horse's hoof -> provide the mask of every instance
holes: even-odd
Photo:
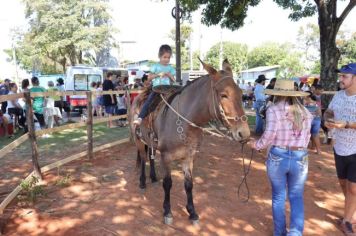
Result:
[[[145,189],[146,188],[146,184],[139,184],[139,188],[141,189]]]
[[[151,178],[151,183],[153,184],[158,183],[158,182],[157,178],[153,178],[152,180]]]
[[[173,217],[171,216],[164,216],[164,224],[171,225],[173,222]]]
[[[199,219],[195,219],[197,220],[191,220],[192,225],[195,226],[199,226]]]

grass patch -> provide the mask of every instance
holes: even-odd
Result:
[[[21,194],[16,198],[18,198],[20,202],[29,203],[34,203],[37,199],[39,196],[44,195],[44,190],[42,186],[36,184],[40,181],[39,180],[37,177],[33,176],[28,180],[23,180],[20,185],[20,186],[22,190]]]
[[[47,138],[38,137],[37,141],[40,154],[46,156],[56,154],[58,154],[71,148],[75,148],[77,152],[86,150],[87,140],[86,127],[79,128],[61,131],[62,132],[53,133]],[[108,143],[129,137],[129,131],[127,127],[108,128],[104,122],[100,124],[95,124],[93,128],[94,146],[97,146],[103,144]],[[30,153],[31,149],[29,141],[26,141],[21,145],[14,150],[21,152],[21,154]],[[20,132],[12,139],[5,138],[0,138],[0,149],[22,135],[22,132]]]
[[[250,115],[246,115],[248,116],[248,122],[249,126],[254,125],[255,125],[255,116]]]
[[[18,138],[23,135],[23,131],[21,130],[19,130],[15,133],[14,133],[12,138],[10,138],[3,136],[0,137],[0,149],[1,149],[12,142]]]

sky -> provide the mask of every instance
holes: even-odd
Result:
[[[113,17],[113,26],[117,28],[119,32],[115,37],[117,42],[128,41],[132,43],[121,43],[121,50],[115,50],[113,54],[123,60],[130,60],[135,61],[147,59],[157,60],[158,49],[161,44],[175,44],[172,40],[168,38],[169,31],[175,27],[175,20],[171,15],[171,11],[175,4],[174,0],[163,1],[159,0],[110,0],[111,13]],[[248,16],[245,20],[245,26],[238,30],[233,32],[226,29],[221,30],[219,26],[207,27],[201,24],[199,11],[193,14],[192,23],[184,22],[186,24],[190,24],[193,29],[192,42],[192,47],[193,51],[201,49],[204,54],[212,45],[220,42],[220,40],[247,44],[250,49],[262,44],[267,41],[295,43],[298,30],[301,26],[305,26],[308,22],[317,24],[317,16],[306,18],[294,23],[288,19],[289,11],[281,8],[271,0],[263,0],[257,7],[251,7],[248,11]],[[15,73],[15,67],[6,61],[6,55],[2,52],[6,48],[11,48],[11,40],[10,29],[17,27],[26,27],[26,21],[24,17],[24,7],[20,0],[2,0],[3,7],[0,10],[0,71],[2,71],[0,78],[7,77],[13,77]],[[348,16],[343,24],[342,29],[352,32],[356,32],[356,10],[354,9]],[[340,5],[339,10],[344,8]]]

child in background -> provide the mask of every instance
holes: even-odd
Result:
[[[160,85],[171,85],[175,80],[175,69],[169,64],[172,53],[172,48],[168,45],[162,45],[159,49],[159,63],[154,64],[150,69],[150,73],[147,80],[148,82],[152,81],[152,86],[153,88]],[[137,119],[134,120],[133,125],[140,125],[143,119],[147,116],[149,112],[149,108],[156,94],[154,91],[152,91],[145,102]]]
[[[316,148],[316,153],[319,154],[321,153],[320,144],[320,139],[319,134],[321,122],[321,109],[319,105],[317,104],[315,95],[314,95],[309,91],[306,92],[310,95],[304,98],[304,105],[307,109],[313,116],[313,118],[311,126],[311,134],[312,146]]]

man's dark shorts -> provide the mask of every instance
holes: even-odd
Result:
[[[69,102],[63,101],[63,103],[60,101],[55,101],[55,102],[54,106],[59,108],[61,113],[62,113],[62,109],[66,112],[70,112],[70,107],[68,103]]]
[[[338,155],[334,150],[335,163],[336,167],[337,175],[339,179],[346,179],[351,182],[356,183],[356,153],[348,156],[342,156]]]

